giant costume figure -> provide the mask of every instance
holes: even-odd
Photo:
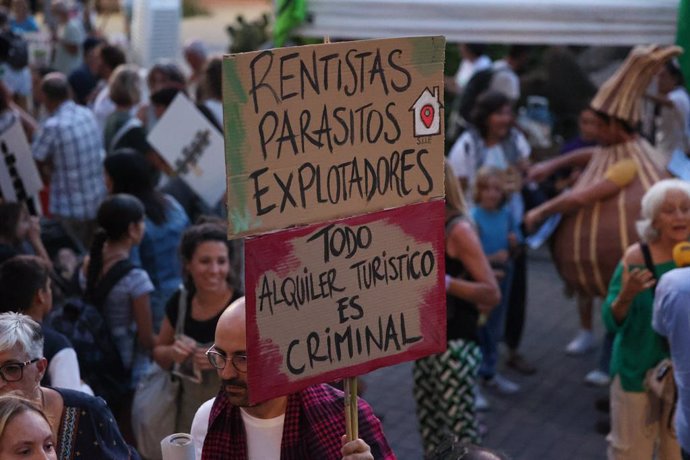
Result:
[[[574,152],[541,165],[540,172],[542,176],[566,165],[586,164],[584,170],[572,189],[530,211],[525,220],[528,227],[532,227],[553,213],[560,212],[564,214],[554,236],[553,254],[557,269],[570,289],[585,297],[605,296],[610,279],[626,248],[638,239],[634,226],[640,212],[640,199],[651,185],[668,175],[665,171],[665,161],[662,155],[632,128],[639,124],[641,97],[664,62],[682,51],[677,47],[644,46],[634,48],[621,67],[599,90],[590,105],[602,118],[603,145]]]

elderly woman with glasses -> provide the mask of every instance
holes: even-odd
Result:
[[[46,416],[51,425],[56,444],[57,458],[61,460],[77,458],[107,460],[139,459],[138,453],[124,441],[112,414],[104,400],[80,392],[57,388],[40,387],[40,382],[47,368],[47,361],[43,356],[43,345],[44,341],[40,325],[26,315],[11,312],[0,314],[0,395],[17,394],[33,402]]]

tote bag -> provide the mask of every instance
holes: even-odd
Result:
[[[162,460],[161,440],[175,431],[178,398],[180,393],[180,381],[171,372],[162,368],[154,363],[145,376],[141,379],[136,388],[132,406],[132,427],[137,443],[137,448],[143,458],[150,460]],[[186,303],[187,295],[185,289],[181,287],[178,308],[178,313],[175,330],[177,335],[183,332],[187,307]]]

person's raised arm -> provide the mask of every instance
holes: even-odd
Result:
[[[638,294],[646,289],[653,287],[656,282],[654,275],[646,268],[630,268],[631,265],[637,265],[642,257],[639,245],[635,245],[627,250],[623,258],[623,262],[622,285],[620,291],[611,304],[611,313],[616,322],[619,324],[623,323],[627,316],[634,299]]]
[[[616,163],[609,168],[601,179],[589,185],[578,187],[562,193],[556,197],[529,211],[525,216],[524,223],[528,232],[534,231],[538,225],[551,215],[557,213],[568,213],[593,204],[598,201],[604,200],[616,194],[630,183],[637,175],[637,165],[633,160],[627,159]]]
[[[576,167],[585,167],[590,160],[594,152],[594,148],[589,147],[587,148],[579,149],[567,154],[559,156],[555,158],[537,163],[529,167],[527,174],[527,181],[542,182],[561,168]]]
[[[550,216],[557,213],[569,213],[596,202],[607,198],[619,192],[621,188],[619,186],[607,179],[602,179],[589,186],[579,189],[566,191],[552,199],[534,208],[526,213],[524,220],[525,227],[528,233],[535,231],[540,224]]]

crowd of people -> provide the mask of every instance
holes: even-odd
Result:
[[[163,370],[179,383],[173,410],[173,432],[191,433],[198,458],[306,458],[395,459],[372,407],[359,400],[359,439],[344,440],[343,393],[326,383],[252,406],[248,399],[245,311],[242,277],[243,254],[237,242],[227,242],[223,203],[209,206],[179,179],[146,138],[179,93],[191,99],[212,125],[222,132],[222,58],[209,55],[202,41],[190,41],[183,52],[191,73],[172,61],[161,61],[144,70],[131,63],[126,49],[103,38],[88,23],[88,14],[62,0],[52,0],[43,25],[54,39],[49,63],[18,68],[8,58],[12,40],[0,38],[0,60],[4,69],[0,91],[0,133],[19,122],[47,187],[40,197],[0,203],[0,457],[42,452],[43,458],[139,458],[144,442],[132,420],[135,395],[153,372]],[[507,350],[505,365],[528,376],[539,371],[519,350],[526,316],[527,256],[526,239],[549,215],[570,213],[626,186],[628,174],[619,167],[592,191],[574,186],[598,146],[620,145],[645,134],[668,162],[674,151],[688,152],[690,103],[678,65],[669,59],[658,73],[658,91],[646,98],[654,104],[647,133],[583,102],[579,137],[564,145],[561,155],[546,163],[531,164],[531,145],[515,122],[515,107],[521,99],[519,75],[531,50],[512,46],[504,59],[492,62],[481,45],[463,43],[458,74],[446,81],[455,136],[447,154],[445,239],[447,351],[415,361],[413,375],[419,425],[425,453],[431,458],[504,458],[501,454],[478,448],[487,429],[476,414],[490,407],[493,394],[516,396],[522,388],[499,372],[502,342]],[[607,333],[601,367],[586,376],[587,382],[610,387],[609,459],[651,459],[658,444],[661,459],[689,459],[690,445],[687,349],[687,269],[676,270],[673,249],[690,238],[690,184],[669,178],[650,186],[643,197],[639,226],[639,242],[630,241],[610,281],[601,309]],[[670,354],[679,391],[675,430],[668,423],[671,406],[649,396],[645,375]],[[12,0],[9,9],[0,8],[0,28],[18,37],[40,29],[26,0]],[[592,298],[579,292],[581,331],[566,347],[567,354],[582,354],[594,347]],[[650,423],[649,402],[659,403]]]
[[[492,64],[480,45],[459,45],[463,61],[455,77],[446,81],[447,90],[456,93],[455,101],[475,100],[470,111],[463,113],[463,101],[454,105],[449,124],[459,119],[460,132],[449,150],[447,167],[453,172],[446,182],[447,210],[446,249],[447,285],[449,358],[444,355],[433,357],[435,367],[428,366],[431,358],[420,359],[415,367],[415,390],[425,452],[431,452],[442,441],[444,431],[478,443],[485,428],[476,413],[491,406],[485,392],[515,395],[521,388],[496,372],[497,344],[504,340],[508,353],[507,365],[528,374],[537,371],[517,351],[524,318],[524,281],[514,279],[527,273],[523,260],[525,238],[553,214],[572,215],[624,190],[637,174],[645,174],[623,152],[640,142],[640,150],[650,153],[645,161],[654,161],[663,172],[674,153],[687,156],[690,122],[684,79],[676,61],[667,58],[654,74],[658,90],[644,95],[654,106],[640,118],[635,110],[629,118],[597,100],[583,103],[579,118],[580,136],[564,144],[560,155],[543,163],[530,164],[530,145],[515,122],[515,92],[501,83],[507,69],[519,70],[515,59]],[[690,183],[679,179],[665,179],[644,188],[637,224],[639,242],[628,246],[609,281],[600,310],[606,330],[600,366],[585,376],[586,383],[610,387],[610,399],[604,403],[611,418],[607,431],[608,459],[687,458],[687,410],[681,406],[688,399],[686,365],[675,360],[688,356],[680,351],[681,335],[688,335],[687,312],[679,307],[679,299],[687,298],[688,277],[682,283],[678,277],[683,272],[672,256],[673,248],[690,240]],[[585,354],[596,345],[592,324],[594,291],[577,290],[581,331],[564,349],[567,354]],[[671,396],[652,393],[649,381],[669,352],[668,341],[675,332],[676,351],[671,351],[675,373],[667,366],[657,380],[674,375],[678,390],[678,409]],[[464,235],[465,253],[458,253],[456,237],[458,213],[465,222],[472,222],[472,235]],[[581,175],[596,176],[587,166],[594,155],[607,156],[613,151],[612,161],[598,166],[600,178],[577,182]],[[658,300],[654,293],[659,280],[669,271],[667,288],[672,300]],[[476,294],[486,280],[486,270],[491,270],[495,294]],[[451,391],[459,397],[450,402],[449,379],[437,377],[451,373],[457,378]],[[459,186],[465,200],[458,208],[455,187]],[[462,94],[475,91],[480,78],[484,87],[480,95]],[[606,94],[607,101],[617,99],[615,88]],[[455,286],[458,275],[462,278],[462,291]],[[655,316],[665,314],[665,319],[652,321],[653,308]],[[442,408],[441,415],[429,409],[432,405]],[[620,232],[625,233],[626,221],[620,221]],[[500,292],[500,301],[486,302]],[[462,328],[455,323],[457,315],[462,316]],[[444,384],[429,385],[427,377]],[[628,83],[635,87],[634,76],[628,75]],[[519,56],[520,46],[508,55]],[[664,171],[658,178],[670,177]],[[520,309],[515,322],[514,309]],[[632,195],[620,199],[634,200]]]
[[[198,458],[280,458],[394,458],[377,417],[363,400],[360,405],[359,439],[344,440],[343,393],[329,385],[318,385],[296,394],[254,405],[248,403],[246,376],[247,366],[241,252],[236,244],[228,241],[222,202],[212,206],[200,199],[147,142],[147,136],[179,93],[189,98],[216,129],[222,131],[222,59],[208,54],[204,43],[195,39],[185,46],[185,58],[192,71],[188,77],[182,65],[165,59],[144,70],[131,63],[126,48],[99,35],[85,21],[88,15],[70,2],[52,0],[41,27],[54,38],[49,61],[14,69],[8,57],[11,41],[0,58],[5,68],[1,94],[3,130],[21,122],[45,185],[46,194],[12,202],[0,201],[0,381],[0,457],[121,459],[160,458],[160,438],[147,445],[143,430],[156,430],[157,419],[142,428],[140,421],[148,409],[134,406],[135,395],[156,371],[163,371],[178,384],[169,433],[194,433]],[[0,6],[0,26],[21,39],[24,29],[39,30],[26,1],[15,0],[7,10]],[[21,92],[8,75],[20,74],[29,89]],[[220,416],[225,405],[241,409]],[[248,437],[240,449],[236,439],[246,432]],[[281,440],[284,425],[290,437]]]

